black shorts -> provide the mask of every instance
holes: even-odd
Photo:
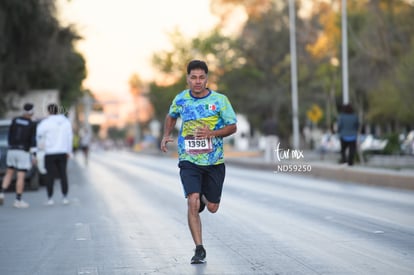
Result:
[[[180,169],[180,176],[186,198],[190,193],[199,193],[204,194],[208,201],[214,203],[218,203],[220,202],[223,186],[225,175],[225,167],[224,163],[216,165],[204,166],[197,165],[192,163],[188,161],[180,161],[178,165]]]

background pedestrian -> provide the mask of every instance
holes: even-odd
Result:
[[[54,183],[54,179],[60,179],[61,186],[61,190],[63,197],[62,204],[68,204],[69,202],[67,195],[69,190],[67,172],[67,161],[72,153],[73,145],[73,133],[71,124],[68,118],[63,114],[59,114],[59,107],[55,104],[50,104],[47,108],[49,116],[40,122],[37,128],[37,138],[39,150],[44,151],[45,155],[46,180],[47,194],[48,199],[46,205],[53,205],[54,203],[53,199]]]
[[[36,126],[32,119],[34,112],[32,103],[26,103],[23,107],[23,115],[16,117],[12,120],[8,135],[8,147],[6,163],[7,163],[7,170],[2,182],[2,186],[0,192],[0,205],[2,205],[5,197],[5,193],[11,182],[15,171],[17,171],[16,188],[16,199],[13,206],[17,208],[25,208],[30,207],[28,203],[21,199],[24,191],[25,178],[26,172],[31,168],[32,157],[30,153],[30,149],[36,146],[35,142]]]
[[[358,134],[359,125],[359,121],[357,116],[354,112],[353,108],[350,103],[343,105],[342,110],[339,116],[338,123],[338,131],[340,139],[341,145],[341,163],[346,163],[350,166],[354,165],[354,160],[356,151]]]

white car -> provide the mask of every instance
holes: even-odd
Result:
[[[388,142],[388,140],[384,139],[377,139],[371,134],[369,134],[362,138],[361,137],[360,150],[363,151],[383,151],[386,146]]]
[[[371,134],[365,136],[361,135],[358,137],[359,145],[359,150],[364,151],[362,152],[374,151],[378,152],[384,150],[389,140],[383,139],[377,139]],[[322,152],[341,152],[341,144],[340,139],[337,134],[323,134],[317,146],[317,148]],[[414,131],[413,133],[413,139],[414,137]]]
[[[412,132],[411,130],[402,142],[401,145],[401,149],[402,153],[410,155],[414,155],[414,129]]]

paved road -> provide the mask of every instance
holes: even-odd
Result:
[[[189,265],[193,251],[193,246],[186,220],[186,203],[183,197],[175,159],[155,156],[143,156],[125,152],[94,152],[87,168],[80,159],[71,161],[69,167],[71,204],[66,206],[59,203],[51,207],[43,205],[46,197],[44,187],[36,192],[27,192],[24,197],[32,204],[29,209],[15,209],[11,207],[13,194],[6,194],[6,204],[0,207],[0,275],[63,275],[104,274],[108,275],[127,274],[343,274],[414,274],[414,191],[345,184],[237,167],[227,166],[227,176],[221,208],[217,214],[202,213],[205,246],[207,250],[207,263],[203,265]],[[55,200],[59,202],[60,190],[57,184]]]

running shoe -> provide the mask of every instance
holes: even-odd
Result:
[[[4,193],[0,193],[0,205],[3,205],[5,196],[4,197]]]
[[[204,210],[206,205],[205,204],[202,199],[202,195],[200,192],[200,200],[199,198],[200,202],[199,213],[200,213]]]
[[[54,201],[52,199],[48,199],[48,201],[46,203],[47,206],[51,206],[54,205]]]
[[[69,200],[65,197],[64,199],[63,197],[62,204],[66,205],[69,204]]]
[[[195,253],[191,260],[191,264],[201,264],[205,263],[206,253],[206,252],[203,246],[201,245],[197,245],[195,251]]]
[[[28,208],[29,206],[29,204],[22,200],[15,200],[14,205],[13,203],[13,207],[18,208]]]

